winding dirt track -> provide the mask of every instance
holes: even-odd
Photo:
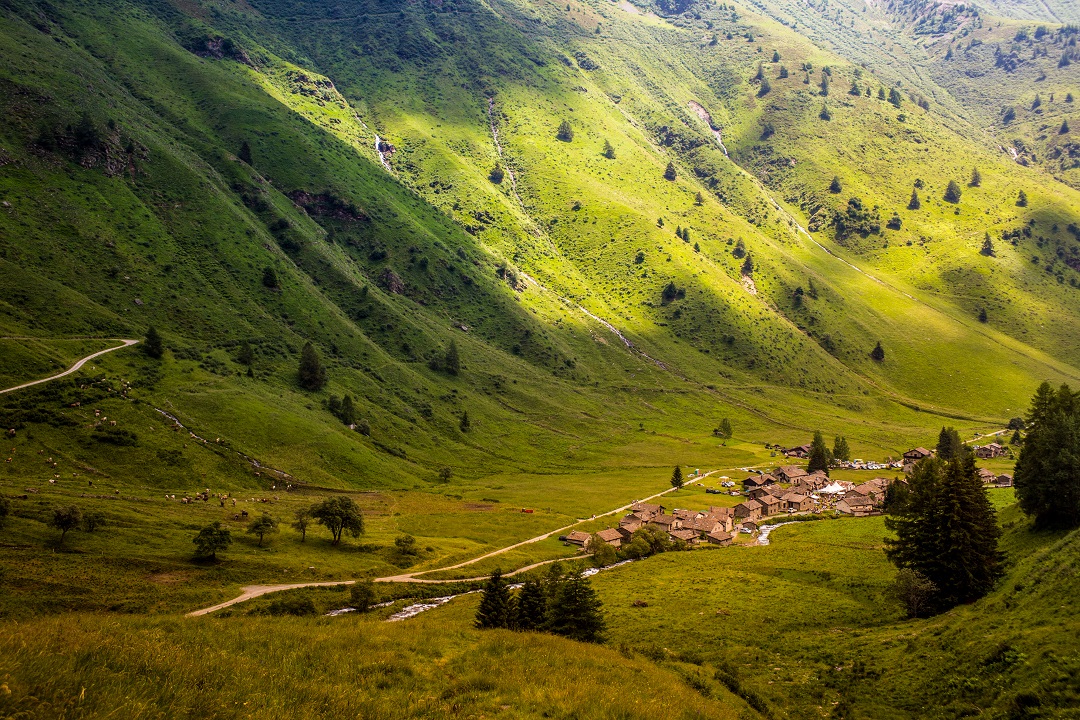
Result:
[[[5,389],[0,389],[0,394],[8,393],[61,378],[73,374],[83,367],[85,363],[98,357],[117,350],[137,344],[139,340],[123,339],[118,339],[122,344],[118,346],[99,351],[79,360],[69,369],[56,375],[26,383]]]
[[[430,573],[456,569],[467,566],[523,546],[541,541],[585,522],[626,511],[638,502],[643,502],[657,498],[677,489],[673,487],[637,501],[551,531],[546,533],[450,566],[385,577],[373,578],[374,582],[388,583],[392,582],[438,584],[478,581],[486,579],[486,576],[455,579],[425,579],[418,576]],[[270,593],[286,590],[323,586],[337,586],[354,584],[356,580],[344,580],[333,582],[316,582],[270,585],[254,585],[241,587],[241,594],[237,597],[219,604],[187,613],[186,617],[198,617]],[[508,577],[568,558],[557,558],[539,562],[505,573],[503,577]],[[692,478],[696,481],[720,471],[714,470]],[[736,470],[739,468],[731,468],[725,471]]]

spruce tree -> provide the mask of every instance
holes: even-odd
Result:
[[[979,187],[981,184],[981,174],[977,167],[975,167],[972,172],[971,181],[970,179],[969,185],[972,187]]]
[[[502,577],[501,570],[497,569],[491,574],[483,589],[480,603],[475,618],[475,627],[479,629],[507,628],[511,626],[512,614],[512,607],[510,593],[506,582]]]
[[[940,432],[936,448],[936,454],[939,459],[948,460],[962,457],[968,453],[968,449],[961,439],[959,433],[954,427],[943,427]]]
[[[826,445],[821,432],[816,430],[811,446],[807,470],[811,473],[821,470],[827,474],[830,462],[829,450]]]
[[[670,482],[673,488],[680,489],[684,486],[685,482],[680,466],[676,465],[674,469]]]
[[[243,340],[240,345],[237,356],[237,362],[241,364],[249,367],[253,364],[254,358],[253,350],[250,344],[247,340]]]
[[[459,424],[459,428],[461,432],[468,432],[471,428],[471,422],[468,415],[467,411],[463,411]]]
[[[1020,508],[1034,517],[1038,525],[1049,527],[1072,527],[1080,525],[1080,393],[1074,393],[1067,385],[1063,385],[1056,391],[1045,381],[1036,391],[1027,421],[1027,432],[1022,442],[1019,458],[1016,464],[1014,483]]]
[[[556,138],[564,142],[570,142],[573,140],[574,134],[573,130],[568,121],[563,120],[558,127]]]
[[[850,450],[846,438],[842,436],[837,436],[834,441],[834,446],[832,451],[832,455],[835,460],[842,461],[850,460]]]
[[[1062,124],[1059,129],[1059,134],[1067,134],[1069,131],[1069,127],[1067,119],[1063,120]]]
[[[302,349],[298,375],[300,386],[306,390],[317,391],[323,388],[326,382],[326,372],[321,363],[318,353],[311,342],[307,342]]]
[[[245,139],[241,145],[237,157],[242,161],[250,166],[253,166],[253,159],[251,149],[249,144]]]
[[[459,353],[456,342],[452,340],[449,344],[444,358],[443,367],[445,371],[452,375],[458,375],[461,369]]]
[[[580,641],[593,642],[602,642],[606,625],[602,612],[602,604],[590,582],[577,573],[573,573],[560,583],[548,608],[547,621],[547,629],[552,633]]]
[[[164,347],[162,338],[154,326],[151,326],[148,330],[143,343],[143,352],[148,356],[155,359],[162,359],[164,352]]]
[[[948,184],[947,189],[944,195],[945,200],[951,203],[959,203],[961,196],[961,191],[958,184],[954,180],[950,180]]]
[[[918,191],[913,189],[911,197],[908,205],[908,209],[913,210],[918,210],[921,206],[921,202],[917,192]]]
[[[1020,189],[1016,203],[1017,207],[1027,207],[1028,203],[1028,199],[1025,191],[1021,190]]]
[[[886,539],[886,554],[898,567],[917,571],[939,588],[932,605],[941,610],[978,599],[987,593],[1002,574],[1003,554],[997,549],[1000,535],[995,513],[979,478],[973,456],[963,458],[946,461],[934,458],[918,463],[910,477],[910,495],[907,507],[902,513],[886,519],[886,527],[896,533],[896,539]]]
[[[895,88],[890,88],[888,100],[890,104],[899,109],[901,105],[902,101],[902,97],[899,91]]]
[[[672,162],[669,162],[666,167],[664,174],[664,178],[670,181],[674,181],[677,175],[676,173],[676,169]]]
[[[356,416],[354,400],[347,394],[342,398],[338,416],[345,425],[351,425],[355,424]]]
[[[838,176],[834,176],[831,182],[829,187],[829,191],[834,194],[839,194],[842,190],[842,186],[840,180]]]
[[[733,435],[733,429],[732,424],[728,418],[725,418],[721,421],[719,429],[723,437],[727,438],[731,438]]]
[[[704,196],[699,190],[695,195],[695,205],[700,206],[704,204]]]
[[[273,289],[279,289],[279,282],[277,274],[274,268],[269,266],[264,269],[262,279],[262,283],[266,288]]]
[[[616,156],[614,148],[608,140],[605,140],[603,152],[603,157],[610,159],[615,159]]]
[[[870,352],[870,357],[877,362],[882,362],[885,358],[885,352],[882,347],[879,340],[876,344],[874,349]]]
[[[538,631],[544,629],[547,599],[542,584],[534,579],[530,579],[525,582],[518,595],[515,610],[515,629],[523,631]]]

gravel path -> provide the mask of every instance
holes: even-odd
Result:
[[[122,345],[99,351],[88,356],[78,361],[69,369],[59,374],[42,379],[26,383],[5,389],[0,389],[0,394],[8,393],[61,378],[73,374],[83,367],[85,363],[98,357],[117,350],[137,344],[139,340],[121,339]]]

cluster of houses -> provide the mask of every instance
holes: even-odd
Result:
[[[616,548],[632,541],[634,533],[646,526],[658,528],[671,538],[693,546],[702,543],[725,546],[733,542],[735,533],[756,533],[763,525],[780,522],[782,517],[802,513],[818,513],[828,510],[859,516],[879,513],[890,479],[877,478],[861,484],[831,481],[824,472],[818,471],[811,473],[797,466],[782,466],[772,473],[752,475],[743,480],[745,500],[732,507],[710,507],[706,510],[673,509],[669,515],[664,505],[640,502],[631,506],[630,513],[620,520],[618,527],[601,530],[595,535],[598,539]],[[593,534],[576,530],[563,538],[567,543],[587,548],[593,540]]]

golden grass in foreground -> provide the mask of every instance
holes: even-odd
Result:
[[[141,619],[74,613],[22,623],[6,623],[0,631],[0,716],[27,718],[365,718],[380,719],[421,717],[736,718],[749,711],[741,701],[716,687],[697,692],[675,674],[641,658],[628,659],[612,648],[577,643],[547,635],[472,630],[464,616],[449,623],[421,617],[405,623],[383,623],[366,617],[317,618]],[[454,613],[468,612],[471,602]]]

